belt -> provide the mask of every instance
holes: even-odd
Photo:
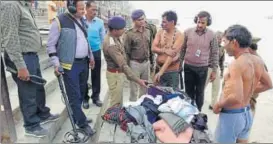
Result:
[[[243,108],[235,109],[222,109],[221,112],[224,113],[242,113],[250,110],[250,105],[247,106]]]
[[[23,55],[37,55],[37,52],[22,52]]]
[[[85,58],[74,58],[75,61],[81,61],[88,60],[88,57],[83,57]]]
[[[146,62],[147,60],[148,59],[138,60],[134,60],[136,59],[132,60],[133,61],[140,63]]]
[[[113,73],[124,73],[119,69],[111,68],[107,68],[107,71]]]

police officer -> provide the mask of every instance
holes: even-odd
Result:
[[[132,18],[134,25],[134,27],[125,32],[124,39],[124,46],[126,53],[128,57],[128,63],[131,68],[136,76],[142,79],[147,80],[148,80],[150,74],[149,69],[150,71],[149,55],[150,57],[149,49],[150,51],[150,39],[151,35],[150,30],[145,27],[145,15],[144,11],[139,9],[132,12],[131,18]],[[130,101],[135,101],[141,96],[146,93],[146,89],[145,88],[141,88],[139,89],[137,84],[133,81],[131,81],[130,86]]]
[[[107,69],[106,76],[109,89],[110,98],[110,106],[112,106],[116,104],[121,104],[122,102],[123,88],[124,81],[124,77],[123,72],[127,77],[128,79],[135,82],[144,87],[146,87],[145,82],[145,80],[142,80],[137,77],[128,66],[127,61],[126,54],[124,49],[124,45],[121,37],[124,32],[124,27],[125,29],[126,24],[125,20],[121,17],[115,16],[111,18],[110,18],[108,22],[108,25],[109,31],[105,38],[103,45],[103,50],[105,58],[107,65]]]

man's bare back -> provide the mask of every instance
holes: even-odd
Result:
[[[260,58],[256,56],[249,53],[243,53],[243,54],[233,61],[230,65],[227,72],[224,77],[224,83],[225,83],[221,99],[229,99],[232,97],[231,103],[226,103],[226,105],[224,105],[224,108],[229,109],[241,108],[246,106],[249,105],[250,99],[256,88],[260,80],[263,73],[266,73],[263,62]]]

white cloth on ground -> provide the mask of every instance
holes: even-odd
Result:
[[[171,112],[182,118],[188,123],[190,123],[194,116],[195,115],[199,113],[198,109],[196,107],[184,100],[179,97],[176,97],[169,100],[165,103],[159,106],[158,110],[161,112]]]
[[[123,104],[124,107],[135,106],[140,106],[142,102],[143,102],[145,98],[149,98],[149,99],[153,100],[153,102],[157,105],[161,104],[163,100],[162,96],[160,95],[156,95],[158,96],[154,97],[150,95],[143,95],[135,102],[130,102],[130,101]]]

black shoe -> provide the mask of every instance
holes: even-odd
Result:
[[[210,104],[209,106],[209,109],[212,110],[213,110],[213,108]]]
[[[58,120],[59,118],[59,114],[54,115],[52,114],[47,118],[45,119],[40,121],[41,126],[42,125],[45,124],[49,122],[53,122]]]
[[[97,101],[93,101],[94,104],[99,107],[102,107],[102,102],[99,100],[95,100]]]
[[[89,125],[87,125],[81,128],[84,132],[85,130],[85,133],[89,136],[93,136],[96,132],[96,131],[92,129]]]
[[[88,122],[86,123],[92,123],[94,121],[90,118],[89,117],[86,121]]]
[[[25,130],[25,135],[27,136],[31,136],[41,138],[47,136],[48,132],[49,131],[39,126],[37,127],[36,127],[30,130]]]
[[[84,100],[82,105],[84,109],[89,109],[89,101],[88,100]]]

